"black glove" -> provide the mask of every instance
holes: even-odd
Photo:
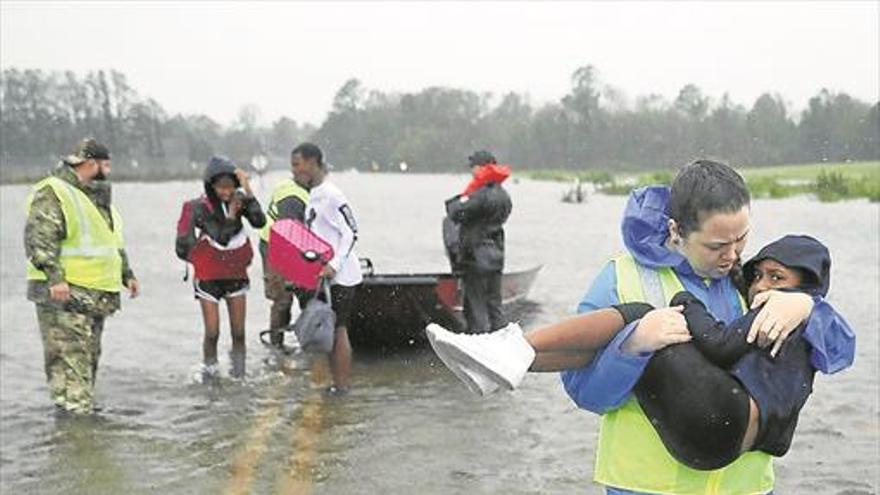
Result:
[[[618,311],[624,320],[625,324],[628,324],[641,318],[648,312],[654,309],[653,305],[641,302],[631,302],[629,303],[625,303],[613,305],[611,306]]]

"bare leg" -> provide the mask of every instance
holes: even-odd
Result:
[[[536,354],[535,359],[529,368],[530,372],[556,372],[581,368],[589,364],[595,355],[595,351],[567,352],[561,352],[545,351]]]
[[[588,364],[592,359],[596,350],[606,345],[625,326],[623,318],[618,311],[612,308],[607,308],[589,312],[551,325],[540,328],[526,334],[525,339],[535,349],[536,357],[529,370],[536,372],[552,372],[580,368]]]
[[[597,310],[540,328],[524,335],[517,325],[485,335],[457,335],[433,324],[425,328],[429,341],[443,362],[474,392],[483,395],[490,393],[500,386],[510,389],[517,388],[528,371],[547,372],[581,368],[592,360],[597,350],[606,345],[624,326],[624,316],[631,307],[625,306]]]
[[[525,337],[538,353],[545,352],[571,352],[595,350],[604,346],[624,327],[624,321],[619,312],[612,308],[606,308],[593,311],[529,332]]]
[[[349,387],[350,383],[352,356],[352,351],[346,327],[337,327],[335,333],[334,345],[329,357],[329,362],[334,386],[344,389]]]
[[[757,436],[759,427],[759,410],[754,399],[750,397],[749,410],[749,421],[743,440],[741,447],[741,452],[745,452],[751,450],[752,446],[753,446]]]
[[[232,349],[230,355],[232,367],[231,375],[234,377],[243,377],[246,371],[245,362],[246,351],[245,334],[246,300],[246,295],[242,295],[226,299],[230,322],[232,342]]]
[[[233,352],[239,352],[244,353],[246,349],[245,336],[246,300],[246,295],[242,295],[226,299],[230,323],[232,342],[232,348]]]
[[[213,364],[217,362],[217,346],[219,334],[219,309],[217,303],[204,299],[199,298],[199,301],[202,313],[204,325],[203,350],[203,362],[208,365]]]

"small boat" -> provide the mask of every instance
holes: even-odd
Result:
[[[370,260],[363,258],[364,282],[356,294],[351,319],[349,337],[355,347],[387,349],[421,346],[426,343],[424,328],[430,321],[455,331],[463,331],[465,327],[462,315],[461,289],[459,279],[450,273],[406,274],[375,274]],[[526,270],[503,273],[502,278],[502,304],[507,307],[525,298],[542,266],[538,265]]]

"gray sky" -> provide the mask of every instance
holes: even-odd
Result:
[[[19,3],[4,0],[0,5],[0,66],[83,71],[112,67],[128,75],[130,84],[142,95],[154,97],[168,112],[204,113],[227,125],[245,103],[259,105],[263,124],[285,114],[301,122],[320,123],[330,107],[334,93],[348,77],[358,77],[367,87],[385,91],[414,91],[437,85],[500,93],[511,91],[529,94],[534,105],[557,100],[570,89],[570,75],[579,65],[594,64],[603,82],[621,89],[631,102],[638,96],[656,92],[672,100],[683,85],[693,82],[715,99],[727,91],[735,102],[750,106],[763,91],[778,92],[798,110],[822,87],[845,92],[867,101],[878,101],[880,2],[654,2],[466,3],[462,2],[188,3],[169,2]]]

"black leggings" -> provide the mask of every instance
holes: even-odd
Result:
[[[692,342],[666,347],[655,354],[649,362],[634,391],[640,405],[655,428],[667,449],[676,459],[694,469],[709,470],[721,468],[737,459],[749,421],[749,396],[738,380],[726,371],[709,361]]]
[[[755,316],[753,312],[738,320],[728,329],[714,320],[702,304],[691,294],[683,292],[676,295],[670,305],[685,305],[684,313],[693,338],[691,342],[670,346],[655,352],[634,389],[635,396],[669,452],[682,463],[695,469],[710,470],[721,468],[738,458],[749,421],[749,395],[740,382],[725,369],[735,362],[746,353],[757,348],[746,343],[745,334]],[[616,306],[628,323],[639,318],[654,307],[643,303],[628,303]]]

